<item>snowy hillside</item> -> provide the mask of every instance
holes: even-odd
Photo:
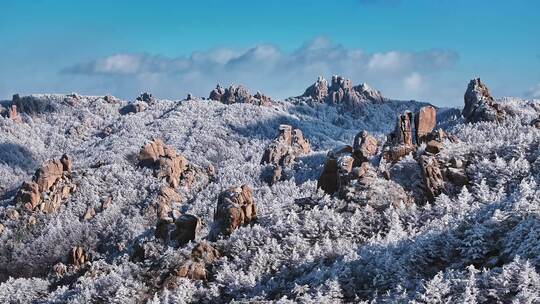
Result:
[[[491,101],[478,85],[472,88],[483,94],[469,116],[462,117],[459,109],[437,109],[437,127],[425,134],[437,140],[412,140],[406,153],[394,159],[393,149],[407,142],[396,127],[396,119],[407,110],[415,114],[427,103],[386,100],[366,85],[345,89],[345,94],[325,82],[322,99],[316,83],[307,96],[272,102],[263,95],[254,95],[258,102],[222,102],[228,91],[217,89],[220,101],[190,97],[183,101],[155,100],[147,96],[132,104],[109,96],[37,95],[17,99],[18,113],[9,112],[12,101],[3,101],[4,113],[0,125],[0,302],[77,303],[85,302],[124,303],[224,303],[232,301],[273,301],[281,303],[391,302],[444,303],[540,303],[540,129],[533,124],[540,114],[540,102],[509,98]],[[326,153],[345,144],[352,146],[356,135],[365,130],[374,138],[374,152],[350,166],[367,173],[359,179],[338,177],[338,191],[332,194],[319,188],[321,174],[332,160]],[[219,222],[214,213],[224,190],[246,184],[252,189],[257,218],[215,238],[208,237]],[[283,165],[282,176],[272,185],[267,181],[274,167],[260,162],[284,123],[302,131],[311,151],[295,156],[291,164]],[[164,159],[176,163],[176,156],[162,156],[150,166],[142,164],[141,148],[158,138],[190,164],[181,170],[179,186],[171,182],[175,166],[160,177]],[[72,163],[61,162],[58,177],[28,208],[26,190],[36,171],[50,160],[60,160],[65,153]],[[161,228],[178,227],[188,213],[199,220],[193,241],[157,237]],[[198,243],[212,246],[217,256],[199,263],[192,251]],[[165,212],[171,216],[160,218],[164,186],[179,197]],[[183,265],[202,265],[202,278],[191,272],[181,273]],[[435,160],[438,174],[428,176],[423,161]],[[231,87],[231,100],[238,100],[239,90]],[[445,135],[438,137],[437,128],[443,128]],[[41,178],[51,177],[43,168]],[[58,187],[64,182],[69,193]],[[56,190],[63,192],[55,202]],[[431,189],[426,182],[435,181]]]

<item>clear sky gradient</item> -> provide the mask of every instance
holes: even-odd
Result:
[[[217,82],[224,84],[241,83],[275,97],[298,95],[320,75],[342,74],[357,83],[366,82],[391,98],[424,100],[439,105],[461,105],[463,93],[470,77],[481,76],[496,96],[540,97],[540,1],[435,0],[251,1],[134,1],[0,0],[0,99],[9,99],[13,93],[75,93],[100,95],[110,93],[131,100],[140,92],[148,90],[158,97],[181,99],[188,91],[205,97]]]

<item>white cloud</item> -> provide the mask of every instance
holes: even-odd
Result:
[[[410,92],[417,92],[421,90],[423,86],[424,80],[422,76],[418,73],[416,72],[411,73],[411,74],[404,78],[404,85],[406,90]]]
[[[105,84],[102,92],[108,92],[124,97],[133,96],[146,89],[159,97],[182,98],[188,91],[200,96],[206,96],[216,83],[227,85],[234,83],[246,84],[252,91],[260,90],[268,95],[281,98],[298,95],[320,75],[328,77],[336,73],[352,79],[354,83],[367,82],[390,97],[431,99],[437,97],[425,91],[418,95],[421,83],[434,80],[440,73],[457,62],[459,56],[454,51],[442,49],[433,49],[415,52],[393,51],[368,53],[358,48],[347,48],[324,37],[317,37],[291,52],[285,52],[271,44],[262,44],[246,49],[222,48],[195,52],[190,55],[173,58],[163,56],[144,54],[117,54],[87,62],[75,64],[63,70],[64,74],[77,74],[79,81],[97,82],[99,77],[100,84]],[[414,96],[403,96],[403,83],[410,89]]]

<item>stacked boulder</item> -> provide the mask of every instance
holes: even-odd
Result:
[[[382,102],[384,99],[379,91],[374,90],[364,83],[354,87],[350,79],[346,79],[337,75],[333,75],[329,86],[328,83],[323,77],[319,77],[313,85],[307,88],[303,95],[300,97],[308,97],[317,102],[326,102],[332,104],[344,104],[352,106],[365,102]]]
[[[182,201],[182,197],[176,190],[182,181],[187,188],[191,185],[197,170],[194,166],[190,165],[185,157],[177,153],[174,148],[166,145],[161,140],[157,139],[142,147],[138,157],[139,165],[152,168],[154,169],[154,177],[166,179],[167,185],[161,187],[156,200],[156,212],[158,216],[158,220],[155,233],[156,237],[167,241],[172,240],[176,240],[179,244],[183,244],[195,239],[195,234],[201,228],[200,221],[196,216],[188,214],[182,214],[172,206]]]
[[[209,99],[212,100],[219,101],[225,104],[244,103],[248,103],[263,106],[268,106],[272,104],[272,100],[258,91],[255,95],[251,95],[248,89],[241,85],[232,85],[225,89],[218,84],[215,89],[210,92]]]
[[[241,226],[253,223],[257,217],[256,206],[254,201],[251,187],[247,185],[241,185],[243,186],[230,188],[222,192],[219,196],[216,208],[214,214],[214,226],[210,234],[210,239],[215,239],[220,235],[230,235],[235,230]]]
[[[294,129],[289,125],[279,125],[279,134],[266,149],[261,160],[261,164],[271,164],[273,167],[273,173],[269,184],[273,184],[281,179],[283,169],[292,165],[297,156],[308,154],[310,151],[310,144],[304,137],[302,131],[299,129]]]
[[[337,193],[341,197],[345,197],[349,196],[348,192],[352,191],[356,191],[354,186],[363,187],[369,185],[374,177],[374,172],[368,160],[376,154],[378,149],[378,140],[364,131],[356,135],[352,148],[348,145],[330,151],[327,155],[323,170],[318,180],[317,187],[329,194]]]
[[[39,211],[47,214],[55,212],[60,208],[62,202],[69,197],[71,193],[75,190],[75,186],[72,182],[71,174],[72,162],[71,158],[65,154],[58,160],[52,160],[47,162],[40,168],[36,171],[31,181],[24,182],[18,191],[15,197],[15,203],[30,212],[34,212]]]
[[[485,84],[481,82],[480,78],[475,78],[470,81],[464,96],[465,105],[463,109],[462,114],[466,121],[473,123],[483,121],[500,121],[504,119],[505,113],[500,104],[496,103],[489,92],[489,90]]]

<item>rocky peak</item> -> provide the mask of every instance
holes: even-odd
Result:
[[[467,122],[492,121],[499,121],[504,119],[505,113],[501,108],[500,104],[496,103],[491,95],[487,86],[481,82],[480,78],[475,78],[470,81],[464,96],[465,105],[462,111],[462,114]]]
[[[364,83],[354,87],[351,80],[338,75],[333,75],[330,84],[322,77],[319,77],[315,83],[306,89],[304,93],[301,97],[308,97],[317,102],[326,102],[332,104],[345,104],[351,106],[355,106],[363,102],[369,101],[374,102],[382,102],[384,99],[379,91],[373,89]]]

